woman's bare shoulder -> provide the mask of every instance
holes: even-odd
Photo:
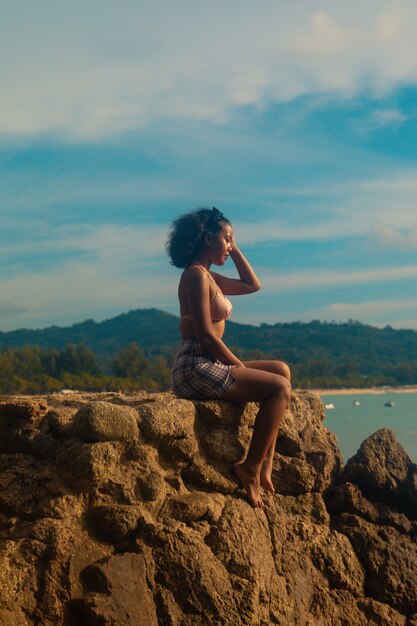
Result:
[[[193,287],[198,285],[202,285],[207,278],[207,273],[202,268],[193,265],[186,268],[183,272],[181,276],[179,284],[181,288]]]

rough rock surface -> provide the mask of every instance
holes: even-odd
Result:
[[[251,508],[230,469],[243,457],[251,435],[257,405],[177,400],[172,394],[75,394],[32,398],[0,398],[1,469],[0,514],[1,531],[0,572],[0,626],[205,626],[209,625],[361,626],[366,625],[417,626],[417,469],[388,429],[379,431],[365,441],[356,455],[343,466],[336,440],[323,424],[324,412],[319,396],[310,392],[294,394],[277,442],[273,475],[277,495],[267,496],[264,510]]]

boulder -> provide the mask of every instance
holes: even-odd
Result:
[[[148,583],[146,562],[141,554],[127,553],[109,557],[92,564],[81,573],[85,592],[83,596],[72,601],[71,606],[74,617],[85,626],[114,626],[158,626],[157,614],[152,592]]]
[[[74,417],[73,424],[73,430],[76,437],[85,442],[118,441],[136,439],[139,437],[139,433],[137,421],[138,417],[136,410],[130,407],[119,406],[108,402],[96,401],[79,409]]]
[[[376,526],[358,517],[344,513],[338,526],[339,530],[348,537],[356,553],[366,572],[367,590],[371,597],[396,609],[405,615],[410,615],[417,612],[417,547],[414,537],[407,536],[388,526]]]
[[[357,452],[347,463],[344,469],[342,479],[358,486],[369,499],[382,501],[401,510],[413,519],[417,519],[417,464],[413,463],[403,447],[398,443],[392,430],[384,428],[376,432],[364,441]]]
[[[218,626],[355,626],[372,625],[417,626],[417,562],[415,538],[417,534],[415,467],[389,431],[380,431],[368,439],[344,468],[335,437],[325,428],[323,404],[315,393],[294,393],[279,434],[273,465],[273,480],[277,494],[264,496],[264,509],[252,509],[233,472],[233,464],[245,457],[258,408],[256,402],[245,405],[218,401],[198,402],[177,399],[171,394],[139,394],[59,394],[31,399],[7,398],[0,403],[3,454],[0,478],[0,626],[95,626],[99,625]]]

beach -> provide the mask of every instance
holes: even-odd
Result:
[[[417,385],[411,385],[407,386],[392,387],[390,386],[363,388],[350,388],[328,389],[309,389],[315,392],[322,396],[332,395],[344,395],[367,394],[372,394],[403,393],[413,393],[417,392]]]

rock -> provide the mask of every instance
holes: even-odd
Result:
[[[36,400],[18,399],[0,401],[0,418],[5,419],[10,422],[20,423],[24,422],[39,422],[39,420],[48,411],[48,405],[45,399]]]
[[[277,492],[283,495],[299,495],[314,491],[315,479],[314,475],[305,459],[276,455],[275,457],[272,475],[272,481]]]
[[[6,605],[1,609],[0,618],[0,626],[28,626],[30,622],[27,619],[25,613],[21,610],[16,608],[12,601],[9,609]]]
[[[331,519],[327,510],[325,502],[321,494],[315,493],[308,493],[298,497],[290,496],[283,498],[279,501],[279,506],[282,506],[286,516],[304,518],[315,524],[322,524],[326,526],[330,526]]]
[[[96,626],[100,625],[217,626],[355,626],[372,625],[416,626],[417,519],[414,514],[417,489],[415,468],[389,432],[379,432],[368,439],[344,470],[335,438],[325,427],[323,406],[316,393],[294,393],[281,428],[274,457],[273,480],[278,494],[265,496],[265,509],[252,509],[233,472],[233,464],[245,457],[258,407],[255,403],[197,402],[176,399],[172,394],[139,394],[59,394],[31,399],[7,398],[0,405],[3,463],[0,475],[0,626]]]
[[[291,404],[285,415],[279,434],[274,462],[273,481],[276,491],[286,495],[296,495],[313,491],[324,491],[341,471],[342,459],[334,435],[328,431],[322,423],[325,416],[322,403],[316,394],[297,394],[293,394]],[[195,403],[197,411],[196,426],[196,433],[204,459],[223,475],[229,467],[243,458],[251,438],[253,426],[258,408],[256,404],[239,405],[234,403],[208,401]]]
[[[292,394],[291,404],[280,429],[276,449],[278,454],[277,463],[278,473],[280,466],[284,468],[289,465],[289,473],[294,465],[294,471],[299,473],[300,479],[292,495],[313,491],[322,492],[338,478],[343,462],[335,437],[322,423],[325,417],[323,405],[318,395],[313,393],[302,392],[298,394]],[[278,480],[275,484],[276,489],[283,493],[289,494],[288,488],[281,486],[285,482]],[[288,459],[297,459],[298,462],[288,463]],[[280,455],[282,461],[278,461]]]
[[[356,455],[349,459],[344,469],[342,480],[350,482],[360,487],[363,493],[371,500],[379,500],[397,508],[413,519],[417,519],[417,465],[413,463],[403,448],[396,440],[394,433],[388,429],[381,429],[365,440]]]
[[[105,485],[112,479],[118,478],[121,486],[125,483],[120,471],[120,460],[122,449],[116,442],[105,442],[90,444],[82,444],[77,441],[69,441],[62,445],[60,451],[57,456],[57,465],[61,475],[73,490],[81,492],[86,491],[92,491]]]
[[[317,533],[310,544],[310,551],[313,564],[326,578],[331,589],[343,589],[351,592],[353,596],[357,596],[364,595],[364,587],[365,577],[363,569],[347,537],[344,535],[335,531],[330,532],[326,529]]]
[[[26,457],[20,453],[13,455],[2,455],[0,462],[0,511],[7,513],[9,517],[14,517],[24,520],[34,520],[44,517],[54,517],[58,514],[53,510],[53,502],[66,493],[66,489],[60,480],[50,472],[49,467],[34,457]]]
[[[216,470],[211,466],[205,463],[201,460],[197,460],[196,462],[189,465],[182,471],[181,475],[185,483],[195,487],[212,491],[216,491],[222,494],[229,494],[234,492],[238,486],[236,482],[229,479]]]
[[[140,515],[140,508],[135,506],[111,504],[112,505],[100,505],[93,507],[89,514],[90,521],[95,532],[99,539],[115,544],[127,539],[132,538],[138,525],[138,519]]]
[[[95,626],[99,624],[105,626],[158,626],[157,614],[152,592],[148,585],[146,564],[142,554],[127,553],[120,555],[115,555],[91,565],[83,571],[82,579],[85,587],[85,593],[83,597],[72,601],[71,610],[76,619],[85,626]]]
[[[357,607],[362,611],[367,624],[378,624],[390,626],[412,626],[412,622],[408,620],[402,615],[387,605],[376,601],[371,598],[357,600]]]
[[[62,439],[68,437],[72,434],[73,414],[73,410],[70,409],[69,411],[58,411],[52,410],[48,411],[47,417],[47,421],[49,430],[54,438],[58,439]]]
[[[281,610],[279,600],[282,592],[283,582],[277,571],[272,552],[270,535],[267,521],[263,512],[254,510],[245,502],[228,497],[222,515],[217,524],[212,527],[210,534],[206,537],[205,542],[228,571],[234,590],[234,596],[241,623],[248,624],[257,622],[264,624],[268,623],[271,618],[271,605],[273,613],[279,614]],[[238,541],[234,538],[240,537]]]
[[[363,518],[372,522],[377,522],[379,517],[379,513],[377,505],[367,500],[363,495],[359,488],[351,483],[347,482],[343,484],[335,486],[328,490],[326,494],[326,500],[329,511],[336,515],[341,512],[345,512],[358,515]]]
[[[107,402],[97,401],[85,406],[78,410],[74,417],[73,426],[74,433],[81,441],[88,442],[117,441],[137,439],[139,435],[137,422],[138,418],[137,412],[133,408],[120,406]]]
[[[204,401],[206,402],[196,402],[197,415],[196,424],[197,436],[202,450],[205,454],[205,457],[214,463],[218,468],[225,464],[234,464],[243,458],[246,448],[250,441],[251,435],[251,428],[255,419],[257,407],[253,402],[243,405],[227,402]]]
[[[390,607],[369,598],[363,599],[355,599],[346,592],[338,590],[331,590],[330,595],[332,603],[332,615],[322,622],[323,626],[391,626],[410,626],[405,617]]]
[[[165,483],[158,463],[156,450],[138,441],[118,442],[104,442],[89,444],[82,444],[77,441],[68,441],[61,446],[61,451],[57,456],[57,464],[64,479],[76,492],[83,492],[107,494],[119,502],[133,504],[142,500],[154,500],[164,496]]]
[[[209,495],[205,493],[194,492],[176,496],[167,502],[163,515],[166,518],[173,518],[184,522],[188,524],[192,522],[206,518],[212,523],[216,523],[220,517],[224,506],[224,497],[218,494]]]
[[[161,546],[153,550],[156,568],[156,576],[160,584],[170,591],[183,614],[192,618],[190,622],[182,622],[198,625],[220,623],[225,621],[226,615],[230,624],[242,624],[235,602],[232,583],[228,574],[224,567],[213,554],[212,550],[202,541],[200,535],[191,529],[178,527],[174,532],[164,533]]]
[[[94,540],[87,531],[81,531],[78,536],[76,541],[73,546],[71,555],[69,561],[69,568],[68,579],[70,595],[71,598],[76,598],[82,595],[84,591],[81,578],[84,570],[93,563],[111,555],[114,551],[113,546],[108,546]]]
[[[48,409],[45,399],[35,400],[17,399],[12,401],[8,400],[0,402],[0,450],[19,453],[39,455],[43,457],[51,452],[48,439],[42,431],[42,421]]]
[[[155,442],[163,449],[164,445],[174,439],[183,439],[189,437],[194,437],[194,430],[195,408],[193,402],[186,400],[179,400],[168,394],[166,396],[162,396],[154,401],[142,404],[139,409],[139,418],[140,428],[145,438],[151,442]]]
[[[366,571],[367,590],[371,597],[396,609],[403,614],[408,615],[417,612],[417,546],[413,537],[408,537],[387,526],[376,526],[356,516],[344,514],[341,519],[338,527],[349,539]]]
[[[141,476],[137,480],[137,489],[140,493],[143,500],[148,501],[154,502],[160,497],[165,495],[165,482],[163,476],[159,473],[154,471],[150,471],[150,472]]]
[[[404,534],[417,535],[417,522],[409,519],[407,516],[389,508],[385,503],[368,501],[357,486],[348,482],[343,484],[335,486],[328,490],[326,497],[327,506],[332,513],[336,516],[342,512],[350,513],[357,515],[370,522],[378,524],[392,526]]]
[[[39,573],[42,567],[42,559],[47,547],[35,540],[14,538],[10,540],[3,539],[1,543],[0,562],[0,585],[1,593],[0,616],[0,624],[7,626],[34,624],[34,619],[38,602],[39,584]]]

